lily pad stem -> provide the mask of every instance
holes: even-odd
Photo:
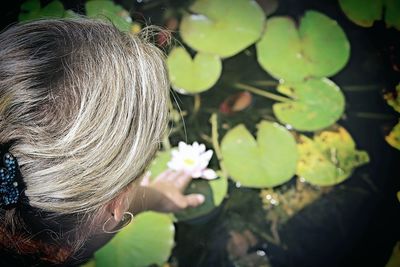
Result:
[[[170,150],[171,149],[171,145],[169,139],[168,134],[165,134],[162,141],[163,148],[166,150]]]
[[[197,114],[200,109],[201,105],[201,99],[200,94],[195,94],[194,97],[194,103],[193,114]]]
[[[281,102],[288,102],[292,101],[291,99],[278,95],[274,94],[264,90],[248,85],[240,83],[235,83],[234,86],[236,89],[240,89],[245,90],[264,97]]]
[[[254,84],[258,86],[271,86],[275,87],[279,85],[280,84],[276,81],[270,80],[261,80],[257,81],[254,81]]]
[[[227,177],[228,173],[223,163],[222,158],[223,160],[221,149],[219,143],[218,124],[217,118],[217,114],[215,113],[213,113],[210,118],[211,128],[212,133],[211,134],[213,147],[216,155],[219,161],[220,167],[225,177]]]

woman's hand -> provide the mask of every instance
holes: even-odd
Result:
[[[162,173],[151,182],[148,174],[144,176],[139,187],[134,190],[136,196],[139,192],[139,199],[136,197],[132,202],[130,210],[138,212],[137,205],[142,206],[141,210],[150,210],[162,212],[177,212],[192,207],[196,207],[202,204],[205,199],[203,195],[199,194],[194,194],[184,195],[183,193],[193,177],[182,172],[178,172],[171,170],[167,170]]]

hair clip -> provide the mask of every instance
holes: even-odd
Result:
[[[12,206],[18,203],[21,193],[22,189],[22,179],[20,179],[19,170],[18,164],[16,159],[10,152],[6,151],[0,150],[0,154],[2,157],[2,161],[0,158],[0,205],[8,207]]]

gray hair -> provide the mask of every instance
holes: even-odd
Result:
[[[14,141],[10,151],[18,160],[26,187],[25,194],[31,206],[49,212],[64,214],[90,213],[100,209],[136,178],[142,175],[158,149],[168,123],[169,86],[163,52],[146,40],[143,35],[133,35],[121,32],[109,23],[82,18],[72,19],[49,19],[20,24],[11,27],[0,35],[0,144]]]

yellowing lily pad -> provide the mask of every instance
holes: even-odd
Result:
[[[174,239],[175,229],[170,215],[152,212],[144,212],[136,216],[133,220],[131,224],[127,226],[120,232],[105,246],[95,253],[96,267],[107,267],[111,266],[118,267],[141,267],[155,264],[160,266],[168,260],[174,245]]]
[[[184,194],[201,194],[205,196],[205,202],[201,205],[195,208],[190,208],[183,211],[175,214],[178,221],[186,221],[200,217],[206,215],[212,211],[221,204],[227,193],[228,189],[228,185],[227,178],[222,175],[222,173],[218,173],[219,178],[212,180],[193,179],[186,190]],[[167,150],[165,151],[159,151],[156,157],[150,165],[151,179],[152,180],[164,171],[168,169],[167,164],[171,159],[171,150]]]
[[[395,110],[400,113],[400,82],[396,87],[396,91],[394,92],[390,92],[385,94],[384,97],[388,104],[389,105]]]
[[[194,49],[201,52],[210,53],[225,57],[233,56],[252,44],[260,37],[263,27],[265,16],[260,6],[253,0],[197,0],[191,5],[190,9],[191,13],[183,16],[180,26],[180,33],[184,42]]]
[[[109,0],[91,0],[86,2],[85,7],[87,16],[100,19],[104,19],[110,21],[117,27],[122,31],[129,32],[131,29],[132,24],[132,20],[128,11],[121,6]]]
[[[392,253],[388,261],[385,266],[386,267],[396,267],[400,266],[400,241],[398,241],[394,246],[392,252]]]
[[[211,88],[218,80],[221,74],[222,66],[220,58],[215,55],[202,53],[198,52],[193,60],[187,51],[182,47],[175,47],[170,53],[167,60],[167,63],[170,80],[174,89],[182,93],[197,93],[205,91]]]
[[[313,131],[325,128],[335,123],[340,118],[344,111],[345,103],[344,97],[339,87],[330,80],[326,78],[321,79],[310,79],[303,82],[295,83],[284,83],[278,86],[278,91],[292,98],[292,100],[290,101],[273,104],[273,110],[276,117],[283,123],[291,125],[295,129],[303,131]]]
[[[344,67],[349,59],[350,51],[350,47],[349,42],[343,30],[336,22],[325,15],[315,11],[308,11],[301,20],[299,28],[297,30],[295,23],[291,18],[285,17],[274,17],[267,20],[265,32],[260,41],[256,44],[258,61],[264,70],[276,78],[286,81],[301,81],[306,78],[315,77],[325,77],[334,75]]]
[[[399,150],[400,150],[400,122],[398,122],[388,135],[385,138],[386,141],[393,147]]]
[[[340,7],[349,19],[359,26],[367,27],[371,27],[375,21],[382,19],[383,13],[385,13],[384,18],[388,27],[394,27],[400,30],[400,1],[396,0],[339,0]]]
[[[257,188],[272,187],[280,185],[288,181],[294,175],[298,157],[296,143],[291,133],[284,127],[276,123],[262,121],[258,126],[257,141],[243,125],[239,125],[229,131],[224,137],[221,143],[221,148],[224,164],[231,178],[243,186]]]
[[[369,162],[369,155],[364,151],[356,150],[354,141],[348,132],[344,128],[340,127],[337,131],[324,131],[314,136],[314,140],[302,135],[299,138],[298,148],[300,155],[300,159],[298,163],[296,172],[298,176],[302,177],[307,181],[315,185],[324,186],[331,186],[342,182],[350,176],[355,168],[368,162]]]
[[[42,18],[59,18],[64,17],[65,10],[63,5],[60,1],[56,0],[53,1],[42,7],[41,6],[40,0],[31,0],[24,2],[21,6],[21,11],[18,17],[19,21],[24,21],[37,19]]]

